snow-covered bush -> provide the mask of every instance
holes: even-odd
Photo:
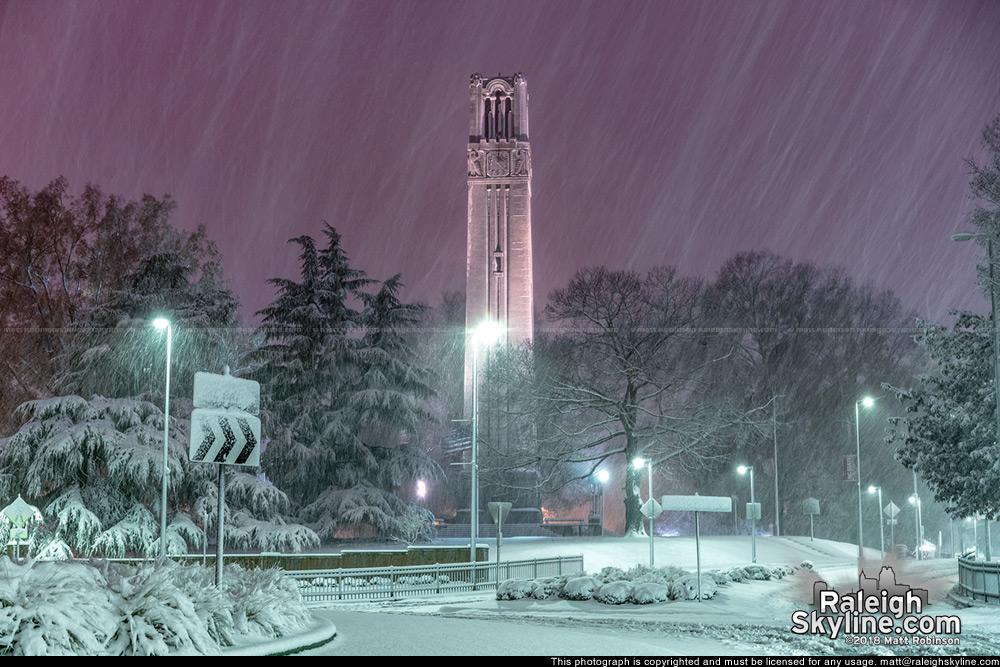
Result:
[[[13,656],[72,655],[91,655],[103,653],[110,634],[119,622],[116,607],[107,589],[106,582],[97,570],[84,564],[55,562],[41,564],[30,561],[22,565],[15,565],[8,557],[0,557],[0,654]]]
[[[636,565],[625,573],[624,579],[635,583],[642,582],[648,582],[666,584],[690,573],[674,565],[669,565],[661,567],[651,568],[645,565]]]
[[[30,562],[17,566],[5,557],[0,558],[0,655],[119,655],[218,654],[221,646],[235,644],[240,635],[269,638],[294,632],[310,619],[295,583],[274,570],[243,570],[237,566],[226,567],[223,588],[215,588],[213,571],[195,566],[183,566],[172,563],[131,565],[100,562]]]
[[[677,580],[670,584],[669,597],[674,600],[692,600],[698,598],[698,575],[688,575]],[[701,576],[701,593],[702,599],[710,599],[717,593],[718,589],[713,577]]]
[[[729,577],[731,581],[738,582],[745,582],[750,578],[744,568],[740,567],[734,567],[724,571],[726,572],[724,573]]]
[[[145,564],[135,567],[113,563],[106,568],[107,581],[120,620],[106,650],[112,655],[141,656],[178,654],[193,655],[219,654],[219,646],[209,634],[190,596],[174,582],[174,567]]]
[[[743,568],[747,575],[747,578],[754,580],[768,580],[772,578],[773,572],[772,568],[761,565],[751,564],[753,565],[748,565]]]
[[[815,567],[813,562],[809,560],[804,560],[800,563],[800,567],[801,567],[807,570],[813,570]]]
[[[626,581],[613,581],[603,584],[594,594],[594,599],[606,604],[612,604],[616,605],[623,604],[630,601],[633,589],[633,583]]]
[[[732,578],[730,576],[728,571],[724,570],[720,571],[713,571],[708,574],[711,576],[716,584],[717,585],[726,585],[732,582]]]
[[[281,636],[292,633],[307,623],[311,617],[303,602],[295,582],[285,577],[276,569],[243,569],[234,564],[226,569],[223,581],[226,593],[234,601],[233,612],[234,625],[237,632],[268,638]]]
[[[555,577],[550,577],[534,580],[530,593],[533,598],[541,600],[554,597],[558,597],[562,595],[568,578],[567,576],[559,576]]]
[[[665,584],[649,582],[635,584],[631,596],[631,601],[637,604],[647,604],[666,601],[669,597],[669,587]]]
[[[497,591],[496,600],[515,600],[522,599],[530,595],[534,582],[529,580],[513,579],[502,582]]]
[[[568,579],[564,588],[563,595],[566,599],[579,601],[592,599],[601,582],[595,577],[589,576],[580,576]]]
[[[607,583],[617,581],[628,581],[628,576],[625,571],[617,567],[611,566],[603,567],[600,572],[593,576],[601,583]]]

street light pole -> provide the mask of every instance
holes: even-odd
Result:
[[[774,511],[775,515],[775,537],[780,537],[780,509],[778,489],[778,458],[777,437],[776,404],[777,396],[774,396],[772,404],[772,424],[773,428],[774,458],[774,487],[775,507]]]
[[[885,555],[884,542],[884,522],[882,518],[882,500],[881,487],[871,486],[869,488],[869,493],[873,493],[877,491],[878,495],[878,503],[877,514],[880,525],[880,542],[881,546],[880,551],[881,556],[884,560]]]
[[[161,559],[166,558],[167,506],[168,474],[169,411],[170,374],[172,337],[172,328],[170,322],[164,318],[157,318],[153,323],[158,330],[166,329],[167,335],[167,342],[164,420],[162,476],[160,543],[159,555]]]
[[[471,480],[470,523],[471,532],[470,539],[470,563],[475,564],[477,560],[476,548],[478,539],[479,497],[478,478],[478,391],[479,387],[478,372],[478,354],[480,342],[491,344],[495,341],[499,334],[499,327],[494,323],[487,320],[474,330],[472,335],[473,357],[472,422],[471,455]]]
[[[649,522],[649,548],[650,568],[654,567],[654,553],[653,530],[655,516],[653,512],[648,516]],[[649,502],[652,510],[653,497],[652,476],[653,465],[652,460],[648,460],[648,492]],[[640,457],[636,457],[633,461],[633,465],[636,470],[640,470],[647,464],[646,460]]]
[[[863,557],[863,530],[862,507],[861,476],[860,451],[859,405],[863,404],[867,407],[871,407],[874,402],[871,397],[866,397],[855,403],[856,447],[856,468],[857,484],[858,506],[858,523],[859,535],[858,556],[859,568]]]
[[[739,466],[737,471],[741,474],[745,474],[749,471],[750,489],[750,503],[751,531],[751,545],[752,563],[756,563],[756,530],[755,526],[756,522],[756,507],[754,497],[754,470],[753,466]]]

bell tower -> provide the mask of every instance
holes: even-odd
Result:
[[[469,333],[487,319],[498,324],[504,331],[497,345],[531,342],[533,334],[533,287],[531,231],[531,157],[528,120],[528,99],[525,76],[519,72],[512,77],[484,78],[474,73],[470,80],[470,117],[468,151],[468,208],[466,324]],[[466,337],[465,372],[465,415],[471,416],[473,362],[472,335]]]

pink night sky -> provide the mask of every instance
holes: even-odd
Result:
[[[269,277],[298,277],[297,247],[286,240],[304,234],[319,236],[323,220],[340,230],[353,264],[378,280],[402,272],[406,299],[437,303],[442,291],[465,289],[468,76],[525,73],[530,98],[536,303],[586,264],[643,270],[655,264],[675,264],[687,273],[711,278],[725,259],[742,250],[767,249],[796,260],[841,265],[858,280],[896,291],[908,310],[939,320],[952,308],[988,309],[974,282],[981,247],[950,242],[950,234],[970,228],[967,158],[980,159],[982,128],[1000,112],[1000,2],[966,0],[830,1],[656,0],[652,2],[305,1],[0,1],[0,172],[35,190],[63,174],[77,193],[88,182],[129,198],[170,193],[179,204],[173,222],[186,229],[203,223],[223,251],[225,268],[249,318],[273,298]]]

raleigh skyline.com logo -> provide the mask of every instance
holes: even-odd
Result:
[[[928,604],[928,590],[897,583],[893,567],[885,566],[881,570],[877,579],[868,577],[861,570],[858,590],[842,594],[833,589],[824,581],[815,582],[813,588],[813,611],[800,610],[793,613],[791,632],[797,635],[811,635],[828,636],[831,640],[843,636],[847,644],[862,645],[910,646],[923,645],[958,645],[961,631],[961,619],[957,616],[937,616],[921,615]]]

